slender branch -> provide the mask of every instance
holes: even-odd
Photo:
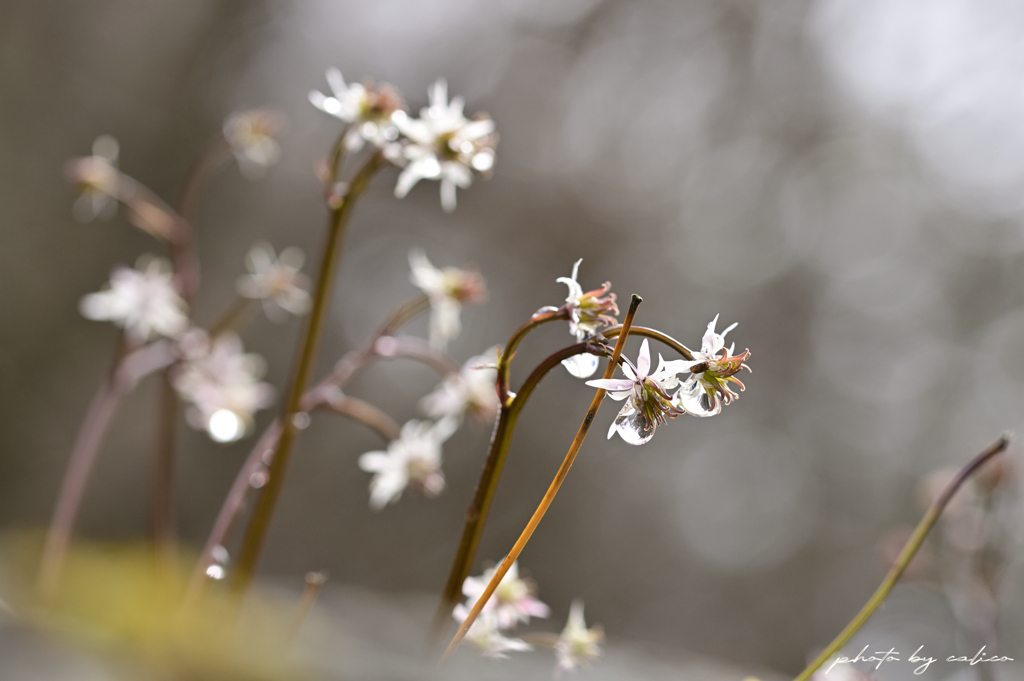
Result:
[[[185,602],[190,603],[194,601],[205,581],[206,570],[213,563],[213,553],[217,547],[223,545],[230,529],[244,505],[247,493],[252,489],[251,480],[272,461],[275,447],[281,432],[280,419],[276,419],[261,436],[240,469],[224,501],[192,574]],[[331,396],[333,389],[341,387],[373,359],[381,356],[375,349],[382,334],[392,333],[416,315],[428,309],[429,303],[425,295],[419,295],[396,308],[363,348],[348,354],[337,365],[334,371],[305,394],[301,407],[303,411],[311,411]]]
[[[311,313],[308,318],[303,340],[282,416],[282,432],[269,471],[269,479],[260,496],[246,533],[233,583],[237,592],[244,592],[253,576],[282,486],[297,432],[294,418],[301,410],[301,403],[314,361],[340,256],[340,246],[347,222],[357,198],[364,192],[372,176],[384,162],[382,154],[378,152],[370,156],[356,174],[340,204],[332,213],[316,286]]]
[[[604,389],[598,389],[563,462],[538,507],[514,546],[496,570],[494,575],[455,635],[441,659],[441,663],[445,662],[456,650],[505,575],[514,563],[525,546],[548,509],[569,471],[581,447],[606,393]],[[642,299],[634,294],[610,361],[604,373],[604,378],[609,379],[614,373],[630,330],[634,316]]]
[[[509,383],[510,365],[515,353],[516,348],[521,340],[531,331],[546,322],[569,318],[568,310],[564,307],[535,314],[514,332],[502,350],[497,370],[497,388],[500,402],[502,406],[507,406],[512,401],[509,390]]]
[[[373,429],[386,440],[390,441],[399,439],[401,435],[399,426],[393,419],[380,409],[365,401],[342,395],[338,395],[326,402],[325,407],[335,413],[349,417]]]
[[[558,351],[546,359],[532,371],[510,405],[501,408],[492,437],[487,457],[471,503],[466,512],[466,521],[460,542],[431,627],[431,642],[436,641],[450,620],[454,609],[461,598],[463,582],[469,575],[503,468],[519,416],[533,391],[545,375],[564,360],[582,353],[588,353],[603,356],[611,356],[612,348],[595,342],[588,342],[573,345]]]
[[[689,361],[693,361],[692,352],[685,346],[666,334],[651,328],[634,326],[630,330],[628,334],[657,340],[669,346],[682,356]],[[607,338],[616,338],[621,332],[623,326],[617,326],[603,331],[602,334]]]
[[[117,358],[110,374],[97,390],[78,432],[60,490],[57,503],[44,546],[38,580],[39,589],[45,595],[53,594],[81,505],[83,495],[98,454],[101,443],[109,427],[121,398],[143,377],[168,365],[175,358],[168,343],[158,343],[127,353],[120,342]]]
[[[310,613],[320,591],[327,579],[327,573],[323,571],[319,572],[309,572],[305,577],[305,586],[300,603],[292,620],[288,636],[290,641],[294,641],[302,626]]]
[[[224,333],[231,331],[235,331],[244,326],[249,319],[254,307],[255,300],[238,296],[233,303],[207,331],[207,335],[213,340]]]
[[[979,454],[959,472],[927,511],[881,584],[873,595],[853,619],[842,631],[794,681],[806,681],[857,632],[883,602],[903,573],[952,498],[965,481],[985,463],[994,456],[1006,450],[1011,440],[1010,434],[1004,434]]]
[[[174,563],[175,525],[174,484],[174,459],[179,398],[170,378],[170,369],[165,369],[160,376],[160,386],[158,422],[151,475],[151,500],[150,517],[152,534],[158,557],[162,565],[169,566]]]

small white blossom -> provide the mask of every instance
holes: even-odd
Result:
[[[531,583],[519,577],[517,562],[514,562],[481,612],[493,612],[496,617],[497,627],[502,630],[514,628],[518,622],[529,623],[530,617],[547,617],[550,613],[549,607],[535,597],[535,588]],[[492,568],[485,571],[481,577],[466,577],[463,586],[463,593],[467,598],[467,603],[471,608],[483,593],[498,569]]]
[[[567,624],[554,646],[558,660],[555,672],[556,678],[565,672],[574,672],[580,666],[588,666],[591,661],[601,655],[601,650],[599,645],[603,639],[603,630],[599,627],[587,628],[584,619],[584,609],[582,601],[574,600],[571,606]]]
[[[477,272],[451,267],[440,269],[433,266],[422,251],[416,250],[410,252],[409,259],[411,271],[410,280],[428,296],[431,308],[430,331],[430,342],[433,347],[443,349],[448,341],[458,336],[461,329],[460,314],[462,304],[478,302],[486,298],[486,291],[482,278]]]
[[[389,443],[386,451],[371,451],[360,456],[358,463],[361,470],[375,474],[370,483],[370,506],[375,510],[381,510],[389,503],[398,501],[406,487],[412,482],[428,496],[436,496],[443,491],[445,483],[441,465],[441,445],[449,438],[456,428],[456,423],[448,418],[434,423],[412,420],[403,425],[400,438]]]
[[[309,91],[309,99],[316,107],[350,125],[344,139],[346,151],[356,152],[362,149],[367,141],[380,148],[398,139],[398,130],[392,122],[392,114],[405,106],[395,89],[385,85],[378,89],[369,84],[365,85],[357,83],[347,85],[339,69],[330,68],[326,75],[333,96],[328,96],[316,90]]]
[[[570,292],[564,305],[570,316],[570,331],[580,343],[598,337],[602,329],[618,324],[615,315],[619,314],[615,293],[609,293],[611,284],[607,281],[599,288],[585,293],[577,280],[578,271],[582,258],[574,264],[571,278],[559,277],[556,282],[567,284]],[[586,379],[596,371],[599,361],[597,356],[585,352],[562,361],[562,363],[573,376]]]
[[[188,328],[187,305],[176,291],[170,266],[167,260],[143,257],[138,261],[136,269],[121,266],[114,269],[107,289],[87,295],[80,300],[79,310],[87,319],[110,321],[122,328],[133,341],[144,342],[156,336],[175,337]]]
[[[448,418],[460,419],[467,410],[483,420],[493,419],[501,406],[496,391],[497,370],[493,363],[499,349],[495,346],[482,353],[466,361],[459,372],[448,375],[438,387],[420,402],[425,414],[435,419]]]
[[[685,362],[686,369],[692,373],[684,382],[674,401],[689,413],[704,417],[719,414],[723,404],[728,404],[739,396],[729,388],[729,383],[736,383],[741,391],[746,387],[734,376],[742,369],[751,370],[744,362],[750,355],[749,349],[738,355],[733,356],[734,344],[727,351],[724,346],[724,336],[738,325],[734,323],[719,334],[715,332],[718,314],[715,319],[709,324],[702,340],[701,351],[692,353],[695,361]]]
[[[657,425],[686,412],[674,403],[670,392],[681,384],[676,375],[685,372],[692,363],[684,360],[675,360],[667,362],[659,355],[659,364],[655,373],[649,373],[651,362],[648,340],[644,339],[638,357],[635,369],[627,362],[621,366],[626,379],[599,379],[588,381],[586,385],[607,390],[608,396],[615,400],[627,399],[608,432],[608,439],[616,432],[629,444],[639,445],[648,442],[653,436]]]
[[[300,272],[305,260],[302,251],[295,247],[287,247],[277,257],[269,244],[259,242],[252,247],[246,257],[246,266],[250,273],[238,279],[236,287],[240,295],[248,298],[261,300],[267,316],[275,321],[282,321],[287,313],[302,315],[308,311],[311,303],[307,290],[309,283],[308,278]]]
[[[420,119],[412,119],[402,111],[396,111],[391,118],[408,141],[401,149],[401,156],[391,159],[401,165],[407,163],[398,180],[395,190],[395,196],[402,199],[420,179],[440,180],[441,202],[444,210],[450,212],[456,208],[456,187],[468,188],[472,182],[473,170],[487,174],[493,166],[495,156],[494,147],[496,140],[494,121],[481,113],[472,122],[463,115],[464,101],[460,96],[448,101],[446,80],[439,78],[429,92],[430,107],[421,108]]]
[[[75,159],[68,164],[67,173],[70,179],[78,185],[81,193],[73,205],[73,215],[82,222],[88,222],[98,218],[108,218],[116,211],[119,177],[117,166],[119,151],[118,141],[110,135],[102,135],[95,140],[92,146],[92,156]]]
[[[274,392],[272,386],[259,380],[265,372],[265,362],[258,354],[245,354],[240,339],[234,333],[223,333],[211,343],[196,342],[190,356],[180,365],[173,377],[173,383],[182,398],[193,404],[187,415],[190,424],[197,429],[205,429],[215,441],[228,442],[242,438],[251,427],[254,413],[272,404]]]
[[[520,639],[508,637],[501,633],[496,615],[492,612],[481,612],[466,634],[466,639],[476,646],[484,656],[499,659],[504,659],[508,658],[507,652],[517,652],[531,650],[531,646]],[[471,610],[463,604],[458,604],[453,611],[453,617],[461,623],[465,620]]]
[[[268,167],[276,163],[280,156],[280,148],[276,139],[282,126],[281,117],[270,110],[257,109],[233,114],[226,121],[223,130],[224,136],[236,158],[243,174],[251,179],[256,179],[263,175]]]

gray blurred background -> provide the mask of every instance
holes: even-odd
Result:
[[[70,215],[76,191],[61,176],[65,159],[88,154],[93,138],[108,132],[121,142],[121,169],[171,201],[196,154],[233,111],[268,105],[287,115],[281,162],[254,183],[229,166],[210,184],[198,226],[204,279],[195,315],[208,324],[231,302],[246,250],[257,239],[301,247],[315,260],[326,214],[314,169],[339,127],[305,100],[309,89],[326,89],[325,68],[396,84],[416,112],[435,78],[496,120],[501,138],[494,177],[460,193],[455,214],[441,212],[437,183],[422,182],[401,202],[391,197],[396,171],[384,171],[358,206],[347,238],[320,370],[360,343],[391,308],[412,295],[406,253],[421,246],[436,265],[475,265],[487,278],[491,300],[464,312],[464,333],[450,348],[459,362],[498,342],[541,305],[561,304],[572,263],[579,257],[585,290],[609,279],[620,297],[644,296],[637,323],[658,327],[694,347],[715,313],[752,354],[747,393],[713,419],[679,418],[640,449],[602,437],[615,409],[607,403],[562,492],[520,561],[555,612],[550,628],[558,631],[573,597],[586,601],[588,621],[603,623],[609,641],[695,652],[744,666],[793,673],[849,619],[885,573],[877,543],[891,526],[917,522],[916,481],[935,467],[963,462],[1000,433],[1024,421],[1024,128],[1024,5],[1003,0],[615,1],[478,0],[373,2],[7,2],[0,5],[0,316],[0,527],[47,523],[76,427],[111,358],[114,327],[82,319],[76,302],[105,282],[111,268],[160,247],[123,218],[81,226]],[[349,422],[323,416],[303,433],[261,566],[264,575],[297,582],[308,569],[328,569],[333,582],[384,594],[437,593],[444,580],[486,449],[490,425],[470,423],[445,445],[446,493],[431,501],[413,492],[378,514],[367,509],[369,476],[356,468],[358,454],[382,447],[377,435]],[[593,393],[560,370],[547,378],[521,419],[474,571],[504,555],[543,494]],[[109,436],[85,502],[80,532],[94,538],[133,539],[143,534],[157,390],[150,381],[126,404]],[[225,447],[182,424],[178,495],[181,538],[199,546],[253,437]],[[876,626],[956,652],[955,628],[942,594],[931,586],[903,586]],[[426,368],[398,361],[369,369],[347,392],[384,406],[400,422],[417,416],[417,400],[438,381]],[[267,357],[271,383],[284,386],[299,322],[274,325],[261,317],[244,334],[246,347]],[[1002,595],[1005,654],[1023,656],[1024,595],[1013,573]],[[515,361],[515,376],[570,340],[564,326],[532,334]]]

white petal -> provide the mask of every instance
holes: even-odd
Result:
[[[648,339],[645,338],[642,343],[637,360],[637,379],[640,380],[648,376],[651,364],[651,360]]]
[[[582,353],[571,357],[562,361],[563,366],[568,370],[571,375],[578,378],[586,378],[594,374],[599,364],[599,358],[595,355],[587,353]]]
[[[444,211],[449,213],[454,211],[456,207],[456,183],[446,176],[440,183],[441,204]]]

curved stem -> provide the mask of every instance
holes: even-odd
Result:
[[[501,408],[492,436],[488,454],[472,501],[466,512],[466,521],[461,539],[431,627],[431,642],[435,641],[450,620],[454,609],[461,598],[463,584],[470,572],[512,439],[519,415],[533,391],[545,375],[564,360],[583,353],[588,353],[603,356],[611,356],[611,348],[595,342],[585,342],[566,347],[548,357],[532,371],[510,405]]]
[[[842,631],[794,681],[806,681],[857,632],[883,602],[907,567],[952,498],[964,482],[989,459],[1005,450],[1010,442],[1010,436],[1005,434],[979,454],[958,473],[928,510],[916,528],[894,564],[876,591],[855,617]]]
[[[547,322],[559,319],[568,319],[568,313],[564,306],[561,308],[539,313],[534,315],[514,332],[502,350],[497,370],[497,389],[501,405],[506,406],[511,402],[509,390],[509,380],[510,365],[516,348],[520,342],[530,331]]]
[[[689,361],[693,361],[692,352],[685,346],[666,334],[651,328],[634,326],[629,331],[629,335],[639,336],[657,340],[669,346]],[[602,334],[607,338],[616,338],[621,332],[623,326],[617,326],[603,331]]]
[[[324,404],[326,408],[336,413],[353,419],[373,429],[387,441],[397,440],[401,437],[400,428],[396,422],[384,412],[368,402],[347,396],[337,396]]]
[[[604,389],[597,389],[587,413],[560,467],[538,507],[514,546],[496,570],[494,575],[453,638],[441,659],[441,663],[447,660],[456,650],[505,575],[516,560],[542,519],[566,477],[580,449],[606,393]],[[629,309],[626,315],[610,361],[606,368],[603,378],[608,380],[613,375],[619,360],[634,317],[642,298],[633,294]]]
[[[340,256],[340,247],[346,224],[357,199],[366,189],[372,176],[384,162],[382,154],[378,152],[371,155],[355,175],[346,194],[337,208],[332,213],[310,314],[307,323],[296,366],[282,415],[282,430],[269,472],[269,479],[260,496],[246,532],[233,585],[238,592],[244,592],[253,576],[282,486],[297,432],[293,417],[301,411],[301,403],[314,361]]]

